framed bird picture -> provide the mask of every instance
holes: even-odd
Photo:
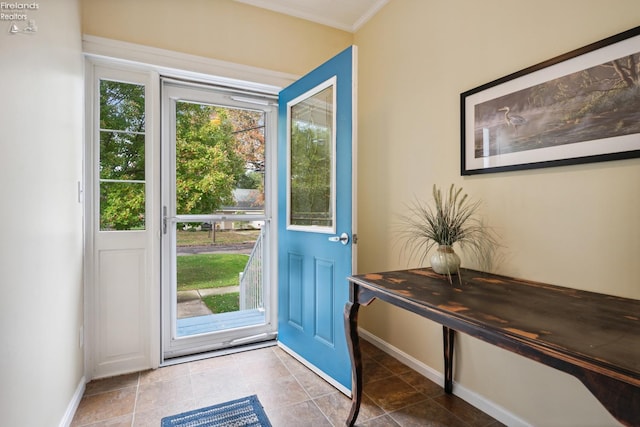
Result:
[[[640,157],[640,26],[506,76],[461,94],[461,175],[467,175],[557,166]]]

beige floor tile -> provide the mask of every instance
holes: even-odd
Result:
[[[157,427],[161,425],[162,418],[178,414],[200,408],[194,399],[173,402],[163,406],[159,406],[146,410],[137,410],[133,422],[132,426],[137,427]]]
[[[406,406],[414,402],[421,402],[428,398],[407,383],[398,377],[394,376],[382,380],[366,384],[364,391],[369,398],[377,405],[386,411],[391,412]]]
[[[292,375],[289,375],[279,379],[271,381],[251,384],[264,408],[274,409],[292,405],[303,402],[311,399],[308,395]]]
[[[136,408],[137,411],[145,411],[182,401],[192,400],[194,398],[191,385],[191,380],[189,376],[181,377],[164,381],[157,381],[147,384],[140,384]]]
[[[427,396],[432,397],[439,396],[445,393],[442,386],[433,382],[412,369],[402,374],[397,376],[402,379],[421,393],[425,394]]]
[[[308,369],[307,370],[298,372],[294,376],[299,383],[311,398],[315,398],[321,396],[333,393],[337,390],[332,385]]]
[[[360,345],[363,358],[371,358],[375,359],[384,354],[386,354],[385,352],[369,342],[360,338]]]
[[[84,427],[130,427],[132,422],[133,414],[134,413],[101,421],[83,426]]]
[[[483,412],[454,395],[442,394],[434,398],[434,400],[450,412],[455,413],[457,417],[461,419],[473,427],[484,427],[491,424],[495,420]]]
[[[299,427],[303,426],[316,427],[332,427],[331,423],[323,414],[313,401],[308,400],[303,402],[289,406],[266,410],[267,415],[271,423],[275,427]]]
[[[230,368],[237,367],[237,363],[236,360],[229,356],[222,356],[220,357],[213,357],[205,359],[199,360],[186,364],[189,368],[190,374],[193,374],[214,369],[218,369],[223,368],[225,369]]]
[[[365,386],[369,383],[392,377],[393,373],[383,365],[379,363],[375,360],[371,358],[366,358],[368,359],[363,359],[363,383]]]
[[[410,368],[398,360],[391,356],[385,353],[374,358],[379,364],[383,366],[394,374],[402,374],[411,371],[411,368]]]
[[[136,397],[136,386],[87,396],[83,397],[76,412],[72,425],[75,426],[82,426],[119,417],[125,415],[133,414]]]
[[[350,412],[352,404],[351,399],[339,392],[333,393],[313,400],[316,404],[325,415],[334,425],[339,426],[344,425]],[[385,415],[385,412],[371,401],[367,396],[363,396],[363,400],[359,412],[357,420],[361,422]]]
[[[434,401],[429,399],[416,404],[411,405],[390,413],[391,418],[403,427],[439,427],[443,426],[452,427],[468,427],[463,421]]]
[[[379,417],[361,422],[358,420],[356,423],[356,427],[400,427],[400,425],[388,415],[384,415]]]
[[[131,387],[137,387],[138,383],[139,373],[135,373],[131,374],[123,375],[108,378],[95,380],[87,383],[84,395],[86,396],[99,393]]]
[[[160,381],[164,381],[184,377],[188,377],[190,373],[189,364],[178,364],[176,365],[168,366],[152,370],[144,371],[140,373],[140,385],[144,385]]]
[[[149,371],[89,382],[71,427],[157,427],[164,417],[253,395],[257,395],[274,427],[343,426],[351,408],[351,400],[279,347],[270,347],[180,364]],[[467,427],[503,427],[500,423],[455,396],[446,395],[441,386],[430,381],[366,341],[361,341],[364,372],[364,395],[356,425],[362,427],[410,427],[414,426]]]
[[[224,369],[218,369],[200,372],[196,373],[191,376],[192,389],[194,398],[203,406],[207,406],[255,394],[253,386],[249,384],[241,374],[238,368],[234,367],[228,372],[224,372]]]
[[[273,357],[251,360],[246,361],[240,365],[240,372],[245,380],[250,383],[264,382],[273,380],[277,380],[282,377],[292,375],[282,361],[277,356],[273,355]]]

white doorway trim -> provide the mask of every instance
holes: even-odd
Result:
[[[83,34],[83,52],[91,57],[107,59],[111,62],[115,60],[131,64],[137,64],[149,68],[165,76],[188,79],[216,85],[227,85],[240,89],[244,89],[271,94],[277,94],[279,90],[295,81],[299,76],[291,74],[223,61],[215,59],[136,44]]]
[[[93,36],[83,35],[83,51],[87,61],[87,90],[91,93],[94,82],[93,67],[97,66],[102,68],[146,74],[150,85],[152,132],[152,149],[153,163],[159,165],[160,137],[160,76],[233,87],[239,89],[274,95],[298,77],[293,75],[191,55]],[[98,377],[106,377],[142,369],[157,368],[161,364],[160,285],[160,231],[161,206],[159,202],[160,181],[155,172],[151,178],[151,191],[149,195],[152,208],[147,214],[150,218],[146,251],[150,255],[147,273],[150,285],[147,293],[143,293],[143,306],[139,320],[148,326],[148,336],[142,336],[149,346],[148,358],[135,366],[129,365],[111,369],[105,368],[96,373],[96,355],[90,346],[85,345],[85,375],[87,381]],[[93,228],[88,223],[85,232],[86,239],[85,306],[85,329],[96,324],[97,305],[94,296],[96,288],[94,265],[92,261]],[[86,107],[87,114],[86,129],[87,140],[84,144],[93,144],[95,99],[88,99]],[[92,186],[86,185],[85,204],[96,196],[90,193]],[[94,165],[91,156],[88,152],[85,168],[88,172]],[[278,241],[274,238],[271,242],[271,251],[276,254]],[[277,270],[273,268],[270,280],[277,281]],[[277,229],[277,214],[273,213],[272,226]],[[271,178],[275,189],[276,173]],[[89,208],[86,214],[93,214]],[[271,160],[275,166],[275,156]],[[109,329],[109,324],[101,326]]]
[[[277,193],[273,177],[276,173],[274,152],[277,145],[277,98],[273,95],[267,96],[245,90],[239,92],[211,85],[196,84],[163,77],[161,81],[162,100],[161,196],[163,213],[162,250],[162,355],[161,365],[165,365],[172,358],[212,351],[263,341],[275,339],[277,331],[277,276],[274,272],[276,261],[273,241],[276,237],[273,227]],[[223,110],[238,110],[260,114],[264,131],[264,204],[261,212],[224,212],[217,210],[209,214],[199,213],[191,214],[189,208],[179,206],[177,199],[178,152],[177,113],[178,104],[199,105],[219,108]],[[236,221],[262,221],[261,234],[263,243],[258,245],[261,291],[263,297],[258,310],[240,310],[223,314],[224,322],[216,321],[209,315],[195,316],[201,327],[180,334],[178,324],[189,319],[179,320],[177,307],[178,255],[177,224],[206,222],[222,224],[222,230],[230,227],[224,223]]]

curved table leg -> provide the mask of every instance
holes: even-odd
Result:
[[[362,379],[362,357],[357,329],[357,320],[360,304],[351,302],[345,304],[344,317],[347,342],[351,358],[352,370],[352,406],[345,425],[351,427],[355,424],[356,419],[358,415],[362,399],[363,382]]]

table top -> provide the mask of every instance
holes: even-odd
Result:
[[[441,316],[454,321],[455,325],[467,326],[475,332],[497,335],[515,340],[552,353],[559,358],[567,357],[598,369],[604,370],[640,387],[640,300],[624,298],[497,275],[461,268],[460,278],[454,275],[451,284],[446,276],[439,275],[428,268],[412,269],[350,276],[349,281],[374,292],[379,298],[394,302],[399,301],[418,312],[432,314],[434,318]]]

